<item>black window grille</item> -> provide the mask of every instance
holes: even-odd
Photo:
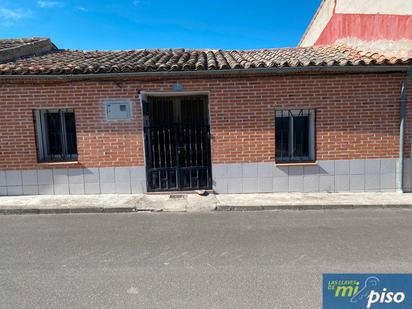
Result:
[[[75,120],[74,109],[43,109],[41,110],[35,110],[34,113],[37,136],[37,144],[38,158],[39,162],[70,161],[77,160],[77,144]]]
[[[301,109],[299,110],[288,110],[276,111],[275,127],[276,133],[276,162],[283,163],[313,161],[315,160],[315,110],[309,110]]]

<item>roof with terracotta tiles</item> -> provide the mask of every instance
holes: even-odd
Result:
[[[163,71],[209,71],[258,68],[330,66],[357,66],[380,65],[412,65],[412,54],[408,53],[401,57],[387,56],[379,52],[364,51],[343,46],[318,46],[314,47],[305,47],[270,49],[254,50],[214,50],[170,49],[137,50],[121,51],[94,51],[62,50],[56,49],[39,56],[32,56],[2,63],[0,61],[0,75],[53,75],[115,73],[150,72]]]

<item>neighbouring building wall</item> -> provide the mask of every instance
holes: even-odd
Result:
[[[400,85],[404,76],[400,74],[384,74],[320,75],[299,75],[236,77],[219,77],[196,79],[179,78],[179,82],[185,91],[209,91],[214,188],[219,192],[350,191],[369,191],[395,190],[396,168],[399,149],[399,101]],[[145,79],[132,81],[89,81],[38,83],[1,83],[0,104],[2,108],[0,115],[0,195],[33,194],[138,193],[145,191],[144,149],[141,113],[138,91],[171,91],[176,79]],[[318,164],[311,166],[275,166],[275,109],[316,108],[316,157]],[[75,108],[78,146],[78,163],[68,164],[37,164],[33,108]],[[132,101],[133,117],[131,121],[107,121],[104,110],[104,102],[111,99],[126,99]]]
[[[336,13],[341,14],[376,14],[399,15],[412,15],[412,2],[407,0],[347,0],[336,0]]]
[[[312,46],[318,39],[330,21],[334,14],[335,8],[335,0],[324,0],[321,4],[312,20],[305,33],[299,45],[302,46]]]
[[[342,43],[356,39],[364,42],[383,41],[382,48],[384,48],[387,41],[407,41],[405,48],[412,49],[412,16],[390,15],[370,14],[372,15],[362,14],[336,14],[331,19],[328,25],[323,30],[321,34],[313,45],[330,45],[337,42]]]
[[[350,41],[356,39],[364,42],[381,41],[409,41],[409,49],[412,49],[412,2],[404,0],[396,0],[392,1],[382,0],[325,0],[321,5],[317,13],[305,33],[299,45],[301,46],[324,45],[336,44],[335,42],[344,43],[346,39]],[[405,43],[400,47],[404,48]]]

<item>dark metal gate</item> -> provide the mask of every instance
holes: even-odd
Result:
[[[204,189],[208,189],[212,188],[211,167],[210,134],[210,129],[209,125],[202,122],[191,122],[171,123],[155,121],[153,125],[144,126],[147,179],[147,188],[149,192],[166,191]]]

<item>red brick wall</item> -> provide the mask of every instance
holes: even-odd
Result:
[[[274,113],[275,108],[316,108],[316,155],[318,160],[377,158],[397,158],[399,148],[399,104],[400,86],[403,78],[401,74],[356,74],[350,75],[307,75],[214,77],[167,79],[146,79],[122,81],[31,82],[19,83],[3,81],[0,85],[0,169],[23,169],[51,167],[37,163],[32,109],[44,107],[69,107],[75,109],[78,143],[79,165],[85,167],[131,166],[144,164],[141,112],[137,91],[170,91],[177,80],[188,91],[210,91],[210,110],[212,130],[212,150],[213,162],[218,163],[274,161],[275,146]],[[131,99],[134,103],[133,120],[128,122],[108,122],[105,118],[103,100],[119,98]]]

